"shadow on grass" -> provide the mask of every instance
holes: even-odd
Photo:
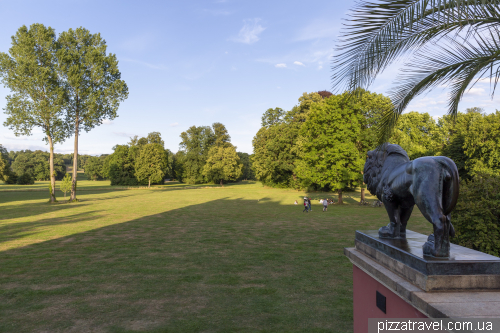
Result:
[[[101,216],[94,214],[98,211],[88,211],[90,212],[80,213],[59,218],[51,218],[28,222],[22,222],[0,225],[0,243],[28,237],[36,233],[36,230],[43,227],[54,226],[65,224],[77,223],[96,219]]]
[[[352,266],[343,255],[343,247],[352,245],[355,226],[349,214],[343,215],[342,210],[329,214],[300,214],[301,208],[293,205],[281,205],[267,197],[257,200],[221,199],[142,217],[138,219],[11,250],[0,252],[2,267],[0,279],[0,331],[7,332],[47,331],[54,332],[106,331],[117,332],[145,331],[149,332],[254,331],[283,332],[352,332]],[[13,237],[28,232],[30,227],[59,222],[44,220],[5,231]],[[71,217],[76,221],[92,218],[82,214]]]

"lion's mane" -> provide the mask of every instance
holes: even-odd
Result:
[[[369,191],[372,195],[378,195],[377,190],[382,179],[382,169],[387,158],[391,155],[395,154],[403,156],[407,161],[411,161],[410,160],[405,150],[396,144],[392,144],[386,143],[369,152],[365,163],[364,170],[364,183],[366,184]]]

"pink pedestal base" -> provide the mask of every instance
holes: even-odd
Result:
[[[353,264],[353,297],[354,319],[354,333],[364,333],[368,332],[368,318],[427,318],[427,317],[376,280]],[[382,312],[376,305],[376,293],[377,291],[386,297],[386,313]]]

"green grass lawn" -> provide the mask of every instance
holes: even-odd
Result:
[[[0,185],[0,332],[352,332],[352,266],[343,253],[343,248],[353,246],[355,229],[377,229],[388,222],[385,209],[358,205],[359,193],[346,193],[344,206],[332,205],[324,214],[318,201],[314,200],[312,213],[302,213],[302,205],[293,205],[306,193],[297,191],[265,188],[260,183],[244,182],[220,188],[195,187],[172,183],[148,189],[116,190],[105,182],[80,181],[79,203],[64,203],[58,190],[60,203],[48,205],[48,184],[38,183],[29,187]],[[430,234],[432,227],[416,209],[409,223],[411,230]],[[327,195],[319,192],[307,194],[316,200]],[[24,191],[5,191],[20,188]]]

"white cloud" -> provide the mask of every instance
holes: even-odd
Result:
[[[278,63],[280,64],[276,64],[275,67],[278,68],[286,68],[287,67],[285,63]]]
[[[172,123],[168,126],[172,127],[175,127],[179,125],[179,123],[177,122],[173,122],[175,123]]]
[[[306,63],[314,66],[317,65],[323,67],[323,64],[331,61],[331,57],[333,53],[332,47],[328,46],[319,48],[314,46],[307,48],[301,47],[287,54],[281,54],[265,58],[258,58],[254,61],[267,63],[272,64],[280,63],[281,62],[286,63],[291,62],[296,64],[296,59],[301,59],[302,64]]]
[[[482,88],[477,88],[473,87],[466,91],[465,91],[464,95],[472,95],[479,96],[484,95],[485,90]]]
[[[248,44],[251,44],[256,42],[260,39],[258,35],[263,32],[267,28],[265,28],[258,24],[261,20],[257,18],[254,19],[244,20],[244,25],[241,29],[237,37],[231,38],[232,41],[237,42]]]
[[[305,66],[302,62],[296,61],[294,61],[294,64],[297,65],[301,66]]]
[[[104,119],[102,123],[103,124],[108,125],[112,125],[113,123],[114,122],[108,119]]]

